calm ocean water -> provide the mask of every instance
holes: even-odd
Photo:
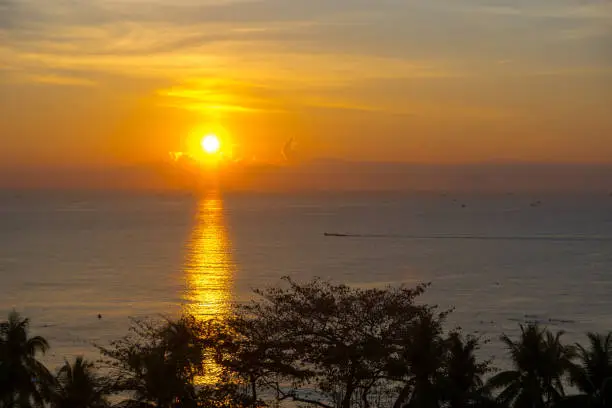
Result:
[[[516,334],[519,322],[539,320],[553,329],[567,330],[566,341],[580,340],[585,331],[612,331],[612,196],[542,196],[530,195],[470,196],[368,194],[270,195],[259,194],[147,195],[95,193],[1,192],[0,197],[0,310],[4,315],[13,308],[32,319],[33,330],[51,340],[50,364],[58,364],[66,356],[82,354],[95,359],[94,342],[104,344],[126,333],[130,317],[175,315],[185,310],[204,316],[224,313],[230,301],[249,299],[252,288],[276,284],[284,274],[303,281],[318,276],[361,287],[406,283],[433,282],[425,301],[456,309],[450,322],[494,339],[482,352],[504,359],[497,338],[500,333]],[[354,237],[323,237],[324,232],[359,234]]]

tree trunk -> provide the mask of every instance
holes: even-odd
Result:
[[[403,404],[408,398],[412,389],[411,383],[407,383],[402,389],[399,394],[393,406],[393,408],[401,408]]]
[[[370,408],[370,404],[368,398],[368,393],[370,388],[369,387],[365,389],[364,390],[361,397],[362,399],[363,404],[363,408]]]
[[[250,380],[251,385],[252,399],[253,399],[252,404],[253,408],[255,408],[257,405],[257,393],[256,380],[252,377]]]
[[[351,404],[352,395],[354,391],[355,387],[354,386],[352,378],[347,384],[347,385],[344,397],[341,406],[341,408],[350,408]]]
[[[349,372],[349,377],[346,382],[346,387],[345,394],[343,400],[341,404],[341,408],[350,408],[351,403],[352,395],[355,390],[355,370],[354,365],[351,365]]]

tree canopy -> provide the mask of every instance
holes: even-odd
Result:
[[[0,326],[0,408],[35,407],[69,408],[152,407],[255,408],[285,404],[323,408],[544,408],[583,407],[600,408],[612,406],[612,334],[587,333],[587,346],[563,344],[563,332],[555,333],[536,324],[521,326],[518,339],[503,335],[501,339],[513,368],[501,372],[493,368],[492,361],[481,359],[479,349],[482,339],[457,328],[446,329],[449,311],[425,304],[419,298],[428,285],[362,289],[317,279],[302,284],[285,277],[280,285],[255,291],[255,298],[248,303],[236,304],[228,316],[203,320],[190,316],[157,320],[134,320],[128,335],[100,347],[101,361],[93,362],[79,357],[64,364],[53,376],[39,359],[50,347],[46,339],[30,334],[29,321],[14,312]],[[572,385],[580,393],[567,396],[567,385]]]

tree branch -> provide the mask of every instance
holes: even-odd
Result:
[[[323,408],[335,408],[332,406],[316,400],[312,400],[304,398],[299,397],[295,395],[291,395],[288,397],[291,397],[293,401],[301,402],[316,405]]]
[[[275,391],[281,396],[276,400],[281,401],[290,398],[294,401],[306,403],[311,404],[318,406],[322,408],[336,408],[333,406],[329,405],[317,400],[313,400],[297,396],[294,389],[288,393],[284,392],[279,386],[277,382],[276,384],[268,384],[274,387]]]

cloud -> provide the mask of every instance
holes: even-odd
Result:
[[[8,28],[11,24],[12,20],[12,13],[13,3],[8,0],[0,0],[0,29],[4,29]]]
[[[295,158],[295,141],[293,137],[290,137],[285,143],[283,146],[282,150],[282,154],[283,158],[287,161],[293,161]]]
[[[61,76],[49,74],[47,75],[36,75],[23,78],[27,82],[32,82],[42,84],[62,86],[96,86],[97,84],[95,81],[83,78]]]
[[[583,62],[589,47],[584,44],[594,37],[609,38],[603,15],[612,16],[605,6],[579,6],[568,0],[553,4],[544,0],[507,2],[494,6],[479,0],[456,2],[442,0],[398,2],[391,0],[376,2],[368,0],[309,1],[273,0],[245,1],[119,1],[111,3],[99,0],[84,1],[0,0],[0,58],[21,67],[38,63],[40,67],[67,68],[132,76],[147,76],[160,78],[206,75],[238,76],[245,80],[245,67],[263,80],[298,78],[308,80],[351,79],[417,77],[432,79],[465,76],[482,66],[483,57],[493,61],[513,59],[517,66],[558,65],[565,54],[574,54]],[[568,36],[581,40],[562,49],[561,44]]]
[[[166,106],[170,106],[183,109],[203,112],[210,111],[217,111],[251,113],[261,112],[278,113],[286,111],[283,104],[275,100],[275,96],[270,89],[257,84],[220,78],[186,80],[179,85],[158,91],[158,95],[162,98],[161,103]]]

